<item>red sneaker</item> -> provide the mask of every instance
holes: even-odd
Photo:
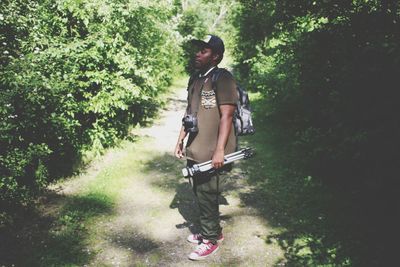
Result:
[[[200,234],[192,234],[188,236],[187,239],[188,242],[199,244],[203,239],[203,236]],[[222,233],[218,236],[217,242],[219,243],[223,241],[224,239],[224,237]]]
[[[218,244],[214,244],[207,240],[203,239],[202,241],[196,248],[189,256],[189,259],[194,260],[201,260],[213,254],[219,249],[219,245]]]

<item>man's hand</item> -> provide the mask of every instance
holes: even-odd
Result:
[[[212,159],[212,164],[213,168],[217,169],[222,167],[224,164],[224,150],[222,149],[217,149],[214,153]]]
[[[185,131],[183,126],[182,125],[180,132],[177,143],[175,149],[174,154],[178,159],[182,159],[184,156],[183,150],[184,140],[187,134]],[[186,113],[185,114],[186,116]]]
[[[177,158],[179,159],[183,158],[184,154],[183,153],[183,141],[179,142],[178,142],[175,149],[175,153],[174,153]]]

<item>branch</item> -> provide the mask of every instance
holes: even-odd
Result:
[[[224,4],[220,6],[220,10],[219,14],[215,20],[212,26],[210,27],[209,32],[213,32],[216,27],[224,17],[229,9],[232,5],[232,2],[229,6],[225,6]]]

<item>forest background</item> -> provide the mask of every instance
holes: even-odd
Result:
[[[298,207],[284,207],[294,213],[306,213],[313,209],[313,214],[320,214],[315,221],[298,215],[295,222],[283,215],[279,219],[292,227],[293,231],[287,233],[281,244],[286,249],[288,258],[298,265],[335,265],[380,266],[389,260],[388,238],[395,228],[395,219],[400,152],[400,129],[398,97],[398,87],[400,76],[400,10],[398,1],[373,0],[275,1],[202,1],[198,0],[128,1],[69,0],[63,1],[38,0],[34,1],[8,0],[0,3],[0,117],[0,231],[8,231],[20,214],[34,208],[36,198],[46,190],[48,184],[75,172],[106,149],[129,137],[130,129],[145,124],[163,104],[163,94],[174,77],[193,70],[187,57],[193,52],[187,41],[194,37],[200,38],[207,33],[216,33],[225,40],[236,78],[249,90],[261,95],[254,104],[257,127],[269,131],[270,135],[254,138],[272,138],[281,151],[281,162],[291,179],[283,179],[289,188],[286,198],[317,193],[320,202],[301,202]],[[265,195],[268,201],[287,205],[294,203],[272,195]],[[261,189],[271,186],[267,180],[254,181]],[[339,233],[344,239],[331,238]]]

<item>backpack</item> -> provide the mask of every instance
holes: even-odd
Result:
[[[234,127],[236,136],[251,135],[255,133],[255,129],[253,125],[251,114],[250,100],[249,99],[248,94],[244,88],[237,84],[237,89],[239,98],[237,103],[236,108],[233,119]],[[212,81],[212,88],[216,95],[217,93],[217,81],[220,76],[223,72],[227,72],[231,76],[230,72],[223,68],[219,68],[214,70],[212,74],[211,83]]]

